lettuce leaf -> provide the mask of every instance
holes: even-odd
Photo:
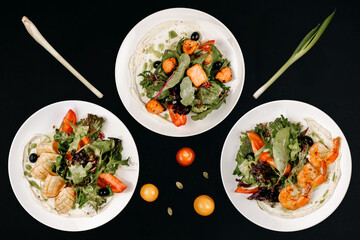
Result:
[[[69,177],[70,180],[75,184],[81,183],[83,180],[88,174],[87,172],[91,169],[92,165],[92,163],[88,162],[86,166],[84,167],[80,164],[70,166],[69,169],[69,170],[71,173]]]

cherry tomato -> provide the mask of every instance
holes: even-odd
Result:
[[[197,197],[194,202],[194,208],[197,213],[202,216],[206,216],[211,215],[215,208],[215,204],[212,198],[207,195],[201,195]]]
[[[148,202],[152,202],[156,200],[159,194],[158,188],[154,185],[149,183],[144,185],[143,185],[140,191],[140,194],[143,199]]]
[[[179,164],[183,166],[188,166],[192,164],[195,158],[195,154],[193,150],[192,149],[188,147],[184,147],[178,151],[176,155],[176,159]]]

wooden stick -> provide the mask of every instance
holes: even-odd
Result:
[[[101,98],[103,97],[103,94],[99,91],[91,84],[77,71],[53,48],[41,34],[36,27],[28,18],[24,16],[22,19],[23,24],[24,24],[26,29],[33,38],[42,46],[52,55],[76,77],[90,90],[98,97]]]

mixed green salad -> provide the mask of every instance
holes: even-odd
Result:
[[[297,183],[297,174],[303,167],[308,162],[306,157],[308,153],[309,148],[313,143],[312,138],[305,135],[307,130],[302,131],[302,127],[301,123],[290,122],[288,119],[282,116],[271,122],[257,124],[255,128],[241,134],[240,138],[241,144],[236,157],[237,166],[232,173],[237,176],[238,187],[235,192],[244,193],[252,193],[248,198],[262,201],[266,200],[273,204],[279,202],[278,198],[280,191],[288,185],[292,185]]]
[[[199,43],[200,35],[198,32],[193,32],[190,38],[182,38],[170,49],[165,49],[159,60],[153,61],[152,70],[146,70],[139,74],[144,78],[140,83],[145,92],[146,97],[150,99],[146,107],[149,112],[155,114],[159,114],[168,109],[172,121],[177,127],[186,124],[186,115],[190,113],[195,113],[190,117],[194,120],[199,120],[203,119],[214,110],[219,108],[225,101],[230,88],[224,84],[232,79],[232,75],[230,67],[230,63],[221,53],[215,45],[215,40]]]
[[[126,185],[115,176],[116,172],[120,165],[128,165],[129,158],[124,160],[121,153],[123,149],[122,142],[119,138],[105,138],[102,128],[104,122],[103,118],[89,113],[86,118],[77,121],[76,114],[70,109],[64,118],[59,128],[55,128],[55,134],[36,144],[31,145],[36,151],[29,149],[29,162],[26,166],[26,170],[30,170],[30,172],[25,171],[25,175],[28,179],[31,185],[41,191],[44,199],[49,198],[46,191],[53,191],[54,184],[60,184],[56,193],[52,197],[56,195],[55,203],[58,197],[63,189],[70,188],[74,191],[74,200],[70,205],[74,208],[81,208],[86,205],[90,206],[96,210],[107,201],[107,198],[126,189]],[[50,187],[46,186],[48,177],[54,176],[58,179]],[[40,185],[35,180],[35,179],[40,180]],[[54,206],[59,209],[62,206]],[[68,201],[68,199],[63,199],[63,201]]]

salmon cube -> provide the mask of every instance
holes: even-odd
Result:
[[[165,109],[162,105],[161,103],[154,99],[150,100],[146,105],[146,108],[148,112],[154,114],[158,114],[162,113]]]
[[[193,40],[188,39],[183,41],[183,46],[182,48],[184,53],[186,53],[190,55],[193,54],[193,53],[197,48],[198,50],[199,44],[198,42]]]
[[[226,68],[222,68],[215,76],[215,79],[219,80],[220,82],[225,83],[231,80],[232,78],[232,73],[230,67],[224,67]]]
[[[199,86],[207,81],[207,76],[205,72],[200,64],[196,64],[194,65],[186,71],[187,76],[188,76],[196,87],[200,87]]]
[[[166,74],[170,73],[176,68],[177,64],[177,62],[175,58],[168,58],[170,59],[166,59],[162,64],[162,68],[163,66],[164,71]]]

